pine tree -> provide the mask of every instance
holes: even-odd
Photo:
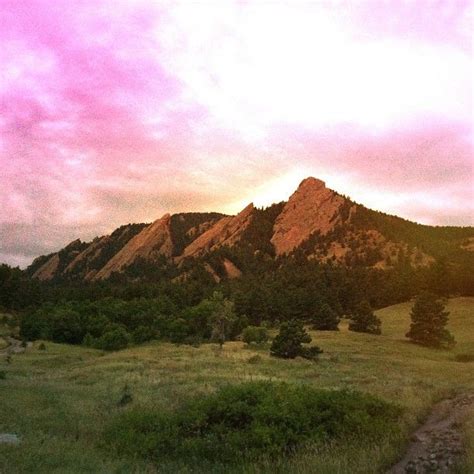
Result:
[[[339,318],[337,314],[328,304],[324,303],[320,307],[312,321],[314,329],[319,330],[338,330]]]
[[[439,348],[450,348],[454,346],[455,342],[454,338],[451,334],[445,327],[448,321],[449,312],[445,311],[445,303],[433,293],[427,292],[423,292],[417,298],[411,311],[411,324],[410,329],[406,336],[416,343],[425,346]]]
[[[298,356],[313,359],[322,351],[317,347],[306,348],[301,345],[304,343],[310,343],[312,339],[305,329],[302,322],[296,320],[292,320],[281,324],[279,333],[275,338],[272,343],[270,350],[271,355],[276,357],[292,359]]]
[[[356,306],[354,311],[351,316],[351,321],[349,324],[349,330],[356,332],[361,332],[379,335],[381,334],[381,323],[380,319],[376,317],[369,303],[365,299]]]

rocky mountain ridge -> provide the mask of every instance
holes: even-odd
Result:
[[[296,252],[302,253],[306,258],[350,266],[369,266],[384,269],[403,263],[416,267],[429,265],[439,257],[444,248],[455,254],[461,253],[470,258],[474,233],[473,228],[439,227],[424,226],[396,217],[370,210],[326,187],[323,181],[310,177],[303,181],[287,202],[262,210],[250,204],[235,216],[212,213],[196,213],[166,214],[150,224],[131,224],[121,227],[108,236],[104,236],[87,243],[76,240],[58,252],[37,258],[27,270],[34,278],[42,280],[62,279],[102,280],[124,272],[141,262],[151,265],[171,265],[179,269],[187,262],[198,261],[215,280],[223,278],[216,271],[217,260],[225,277],[238,278],[243,270],[229,256],[211,257],[223,249],[243,248],[251,255],[264,252],[269,258],[286,258]]]

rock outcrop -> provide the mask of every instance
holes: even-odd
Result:
[[[33,278],[36,278],[40,280],[48,280],[52,279],[59,265],[60,260],[58,253],[55,253],[37,270],[33,273]]]
[[[188,257],[196,257],[225,245],[232,246],[238,242],[249,225],[251,221],[254,209],[254,205],[251,203],[236,216],[228,216],[224,217],[215,223],[212,227],[202,234],[184,249],[183,255],[178,258],[178,261]]]
[[[120,272],[126,267],[130,265],[139,257],[149,260],[161,255],[168,257],[172,257],[173,248],[170,230],[170,214],[167,214],[162,217],[143,229],[140,233],[135,236],[115,255],[111,258],[103,268],[94,275],[93,280],[96,280],[108,278],[114,272]]]
[[[274,226],[274,234],[271,240],[277,255],[288,254],[311,236],[314,232],[318,231],[323,235],[333,229],[339,220],[338,211],[345,199],[341,196],[326,187],[323,181],[313,178],[308,178],[303,181],[284,207],[282,212],[278,217]]]
[[[225,258],[223,261],[223,265],[226,272],[227,277],[231,279],[238,278],[242,275],[242,273],[240,269],[231,261],[229,259]]]
[[[69,263],[65,269],[65,273],[72,273],[79,267],[83,264],[87,264],[88,261],[93,260],[97,257],[101,250],[110,240],[110,236],[105,236],[95,239],[91,243],[84,251],[79,254]]]

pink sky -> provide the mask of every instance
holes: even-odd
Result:
[[[152,221],[166,212],[199,211],[237,212],[252,200],[260,206],[287,198],[302,178],[311,175],[324,179],[329,186],[368,206],[428,224],[473,225],[473,52],[472,39],[473,3],[468,1],[336,0],[323,2],[275,1],[154,2],[147,0],[5,0],[0,3],[0,206],[0,261],[26,266],[37,255],[54,251],[77,237],[86,240],[129,222]]]

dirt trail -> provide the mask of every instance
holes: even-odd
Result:
[[[1,350],[0,351],[0,355],[15,354],[25,352],[25,347],[22,346],[22,341],[16,339],[12,337],[4,337],[5,341],[6,340],[9,345],[5,348]]]
[[[430,415],[423,425],[413,433],[411,442],[405,455],[398,463],[389,470],[387,474],[397,474],[452,473],[464,452],[462,434],[460,426],[464,416],[469,407],[474,403],[474,393],[460,395],[451,399],[447,399],[435,404]]]

